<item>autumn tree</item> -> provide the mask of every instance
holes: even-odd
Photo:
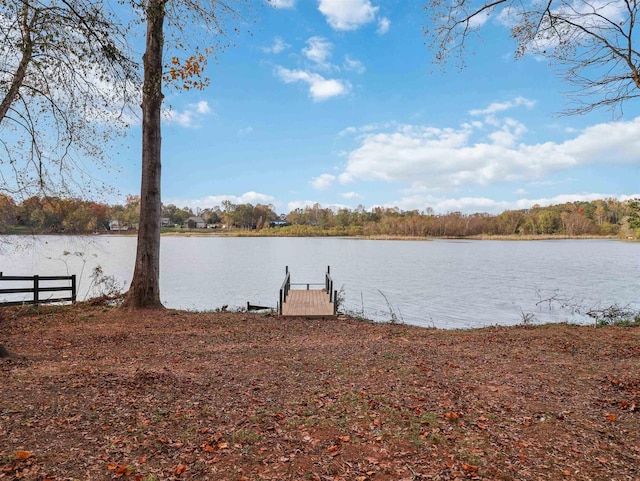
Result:
[[[204,88],[208,82],[203,73],[206,57],[203,53],[218,53],[230,43],[224,23],[241,19],[239,9],[241,5],[251,3],[247,0],[229,1],[207,0],[179,0],[170,3],[166,0],[147,0],[142,9],[143,20],[146,24],[146,42],[143,64],[144,75],[142,93],[142,167],[140,201],[140,217],[134,274],[122,308],[161,308],[159,281],[161,202],[161,112],[163,100],[163,81],[186,90]],[[170,45],[175,49],[183,45],[188,53],[195,52],[185,59],[181,59],[177,52],[165,66],[163,59],[164,50]],[[165,23],[176,36],[170,43],[165,37]],[[203,49],[196,44],[202,40],[214,43]],[[199,31],[209,31],[209,40],[203,39]],[[235,28],[234,33],[240,32]]]
[[[17,208],[13,198],[5,194],[0,193],[0,234],[6,233],[10,227],[14,225],[16,221]]]
[[[581,114],[600,107],[621,111],[623,103],[640,96],[640,53],[637,44],[640,39],[635,28],[639,3],[635,0],[615,0],[604,2],[596,0],[550,0],[542,2],[520,2],[513,0],[430,0],[424,7],[429,18],[425,31],[428,43],[434,54],[436,62],[445,63],[451,56],[464,65],[470,39],[479,35],[492,23],[507,25],[515,42],[515,55],[517,59],[528,53],[551,60],[561,75],[573,88],[569,94],[574,106],[566,110],[566,114]]]
[[[272,205],[257,204],[254,209],[254,217],[256,224],[256,229],[260,229],[264,228],[269,227],[271,221],[275,220],[278,217],[274,209],[276,208]]]
[[[137,65],[129,59],[125,28],[109,12],[105,3],[89,0],[4,0],[0,5],[0,126],[0,190],[15,195],[45,194],[66,195],[77,190],[86,190],[93,182],[84,162],[89,158],[104,166],[108,164],[104,155],[108,141],[124,131],[126,124],[123,112],[137,95]]]

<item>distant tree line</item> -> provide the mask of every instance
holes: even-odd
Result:
[[[484,213],[466,214],[455,212],[436,214],[430,209],[405,211],[395,208],[378,207],[368,210],[361,205],[354,209],[338,209],[324,208],[319,204],[296,209],[286,214],[277,215],[273,205],[235,204],[226,200],[219,206],[194,211],[188,207],[180,208],[172,204],[162,206],[162,215],[165,225],[184,228],[194,227],[193,218],[199,218],[208,226],[233,230],[250,231],[259,230],[268,235],[349,235],[427,237],[518,236],[558,235],[565,236],[616,236],[640,238],[640,199],[621,201],[613,199],[569,202],[545,207],[534,205],[531,209],[508,210],[497,215]],[[108,231],[114,225],[136,229],[140,216],[140,201],[138,196],[129,196],[123,205],[109,205],[75,198],[31,197],[17,204],[9,195],[0,194],[0,233],[24,232],[49,233],[71,233],[75,234]]]

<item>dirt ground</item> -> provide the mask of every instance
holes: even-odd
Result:
[[[640,480],[640,328],[553,325],[449,331],[391,324],[378,324],[346,318],[322,320],[284,319],[260,314],[165,311],[128,312],[112,308],[79,306],[27,312],[0,311],[0,343],[19,357],[0,360],[0,479],[51,480],[426,480]]]

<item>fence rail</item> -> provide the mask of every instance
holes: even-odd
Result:
[[[0,282],[31,282],[32,286],[24,287],[0,288],[0,295],[7,294],[33,293],[32,299],[27,299],[16,301],[0,301],[0,306],[8,306],[30,304],[36,305],[48,303],[63,302],[68,302],[75,303],[77,298],[76,275],[64,276],[5,276],[0,271]],[[48,283],[57,281],[68,281],[70,284],[61,286],[41,285],[42,282]],[[69,292],[69,295],[64,297],[47,297],[41,295],[44,293],[64,293]]]

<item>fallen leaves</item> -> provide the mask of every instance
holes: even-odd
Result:
[[[179,463],[175,468],[174,471],[175,476],[176,475],[180,475],[187,471],[188,467],[184,464]]]
[[[0,426],[11,435],[0,439],[0,479],[102,479],[145,480],[253,479],[280,481],[307,478],[321,481],[439,479],[640,479],[640,400],[638,331],[597,330],[568,326],[540,326],[535,329],[497,328],[459,332],[362,323],[347,319],[329,323],[221,313],[133,313],[124,320],[119,312],[95,310],[87,319],[60,313],[52,323],[45,318],[11,324],[3,334],[26,352],[37,352],[47,363],[17,364],[15,360],[0,364],[0,383],[12,392],[11,403],[0,397]],[[114,332],[127,332],[127,342],[114,342]],[[560,349],[569,338],[573,350]],[[624,460],[617,447],[625,445]],[[623,363],[615,356],[625,352]]]
[[[31,457],[31,453],[27,451],[17,451],[15,457],[16,460],[19,461],[23,461],[28,459]]]

